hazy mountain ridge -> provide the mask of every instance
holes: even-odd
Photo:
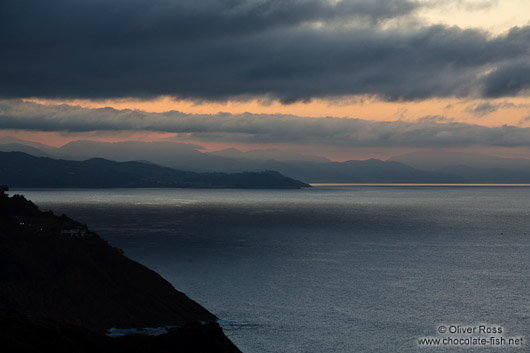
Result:
[[[512,169],[500,168],[477,168],[461,165],[456,165],[454,166],[449,166],[436,170],[439,172],[448,173],[460,176],[475,183],[508,184],[526,184],[530,183],[530,167]]]
[[[29,146],[37,149],[42,151],[43,152],[55,151],[57,148],[40,143],[31,141],[24,140],[9,136],[2,136],[4,137],[0,137],[0,145],[5,145],[12,144]]]
[[[206,154],[216,156],[239,159],[258,160],[292,161],[299,161],[322,162],[329,162],[328,159],[323,157],[310,155],[294,151],[275,149],[253,150],[243,152],[233,148],[210,152],[206,152]]]
[[[235,149],[229,149],[213,152],[201,152],[202,147],[191,144],[168,142],[145,142],[131,141],[111,143],[88,141],[75,141],[58,148],[45,148],[43,152],[55,158],[63,158],[75,160],[83,160],[96,157],[119,161],[136,161],[183,170],[198,172],[214,172],[235,173],[273,170],[289,177],[309,183],[530,183],[530,177],[525,167],[530,167],[530,160],[504,158],[475,153],[464,153],[440,150],[422,151],[392,157],[387,162],[373,159],[333,162],[320,157],[307,155],[294,151],[285,151],[285,156],[281,156],[282,151],[273,149],[242,152]],[[25,145],[25,141],[14,139],[0,139],[0,143],[8,141],[12,149]],[[31,148],[37,148],[38,143],[30,143]]]
[[[324,163],[302,162],[287,162],[267,161],[262,164],[263,168],[281,171],[284,175],[289,175],[301,180],[309,180],[314,183],[457,183],[466,182],[463,178],[441,172],[434,172],[422,171],[397,162],[387,162],[375,159],[359,160],[341,162],[328,162]]]
[[[26,153],[32,155],[36,157],[50,157],[50,155],[43,151],[33,147],[21,144],[15,143],[11,143],[7,144],[0,144],[0,152],[10,152],[14,151]]]
[[[530,160],[521,158],[506,158],[479,153],[459,152],[443,150],[429,150],[425,151],[419,151],[391,157],[388,161],[393,161],[403,163],[419,169],[432,171],[454,166],[463,166],[482,169],[498,168],[509,169],[517,169],[526,167],[530,167]]]

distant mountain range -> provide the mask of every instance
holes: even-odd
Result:
[[[322,157],[309,155],[297,152],[272,149],[242,152],[235,149],[211,152],[201,152],[202,147],[191,144],[168,142],[146,142],[130,141],[113,143],[89,141],[75,141],[58,148],[8,137],[0,138],[0,151],[20,151],[36,156],[82,161],[94,158],[102,158],[119,162],[134,161],[193,172],[217,172],[230,173],[276,171],[286,176],[308,183],[530,183],[530,160],[504,158],[476,153],[464,153],[441,150],[422,151],[396,156],[384,161],[374,159],[334,162]]]
[[[453,166],[464,166],[473,168],[484,169],[498,168],[507,169],[518,169],[530,167],[530,160],[521,158],[505,158],[478,153],[461,152],[442,150],[431,150],[414,152],[396,156],[390,158],[389,161],[393,161],[403,163],[418,169],[434,171],[444,169]]]
[[[229,188],[252,189],[298,189],[309,185],[282,175],[273,171],[235,173],[231,174],[223,173],[198,173],[182,171],[140,162],[115,162],[99,158],[95,158],[84,161],[74,161],[53,159],[45,157],[35,157],[22,152],[0,152],[0,183],[16,188],[33,187],[60,188],[100,188],[157,187],[194,188]]]

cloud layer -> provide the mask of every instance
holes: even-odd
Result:
[[[313,98],[361,94],[374,95],[390,100],[414,100],[432,97],[465,96],[499,97],[526,94],[530,88],[530,27],[514,28],[504,36],[492,37],[482,31],[436,26],[389,26],[396,20],[407,21],[422,4],[412,0],[286,0],[178,0],[77,0],[21,1],[3,1],[0,16],[0,97],[100,98],[117,97],[149,97],[164,95],[203,100],[243,99],[257,96],[278,99],[286,103]]]
[[[175,111],[164,113],[148,113],[130,110],[117,110],[110,108],[90,109],[66,105],[44,105],[16,100],[1,100],[0,105],[0,130],[52,131],[82,133],[91,132],[136,131],[166,132],[179,134],[178,140],[203,141],[244,142],[265,144],[283,143],[317,145],[341,146],[390,147],[449,147],[484,146],[530,146],[530,128],[524,128],[511,126],[489,127],[459,123],[439,117],[426,117],[415,122],[396,121],[392,122],[379,122],[348,118],[312,118],[288,115],[241,114],[237,115],[222,113],[211,115],[201,115],[187,114]]]

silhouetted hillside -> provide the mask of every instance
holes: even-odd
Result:
[[[103,159],[97,158],[81,162],[77,161],[59,160],[41,157],[36,157],[20,152],[0,152],[0,180],[12,187],[89,188],[124,187],[155,187],[200,188],[289,189],[306,187],[310,186],[272,171],[236,173],[232,174],[218,173],[198,173],[181,171],[140,162],[115,162]]]
[[[65,216],[55,216],[52,212],[41,213],[34,204],[20,196],[9,197],[0,192],[0,310],[0,347],[19,346],[14,352],[45,352],[45,346],[52,347],[54,352],[67,351],[92,352],[177,352],[184,350],[191,352],[238,352],[237,348],[228,341],[215,321],[216,317],[184,294],[174,289],[171,284],[153,271],[140,264],[125,257],[120,250],[112,247],[85,226]],[[129,338],[113,340],[103,334],[112,327],[125,328],[162,327],[167,325],[176,327],[169,336],[163,335],[158,338],[138,338],[138,346],[146,350],[128,350]],[[197,343],[190,339],[194,336],[202,337]],[[206,350],[203,345],[210,345],[212,349]],[[217,343],[222,345],[213,350]],[[212,323],[205,326],[201,322]]]
[[[92,157],[101,157],[119,161],[140,160],[144,163],[196,172],[217,172],[228,173],[257,172],[265,170],[274,170],[286,176],[309,183],[530,183],[530,160],[518,158],[504,158],[476,153],[469,153],[441,150],[419,151],[393,157],[386,161],[374,159],[339,162],[332,162],[322,158],[289,151],[283,152],[279,150],[261,150],[242,152],[234,149],[212,152],[200,152],[200,146],[188,144],[168,142],[145,142],[131,141],[112,143],[89,141],[76,141],[57,148],[11,138],[0,138],[0,149],[13,149],[36,156],[48,155],[54,158],[66,158],[76,160],[86,159]],[[216,182],[233,185],[233,181],[214,173],[197,184],[199,180],[192,176],[186,181],[196,186],[180,186],[182,187],[226,187],[213,184],[209,178],[218,178]],[[168,183],[167,179],[155,177],[151,180],[139,182],[143,185],[147,182],[163,185]],[[227,187],[250,188],[245,185],[252,176],[245,176],[238,186]]]
[[[305,180],[317,183],[458,183],[465,182],[465,179],[459,176],[441,172],[432,172],[419,170],[403,164],[395,162],[386,162],[375,159],[360,161],[330,162],[323,163],[305,162],[287,162],[267,161],[262,164],[263,168],[278,170],[285,174],[301,180]]]

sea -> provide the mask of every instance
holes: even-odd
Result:
[[[317,185],[311,188],[295,190],[109,189],[11,189],[10,194],[23,194],[44,210],[67,215],[87,225],[111,244],[124,250],[125,255],[156,271],[180,290],[215,314],[228,337],[245,353],[414,352],[530,352],[530,187],[493,185]]]

